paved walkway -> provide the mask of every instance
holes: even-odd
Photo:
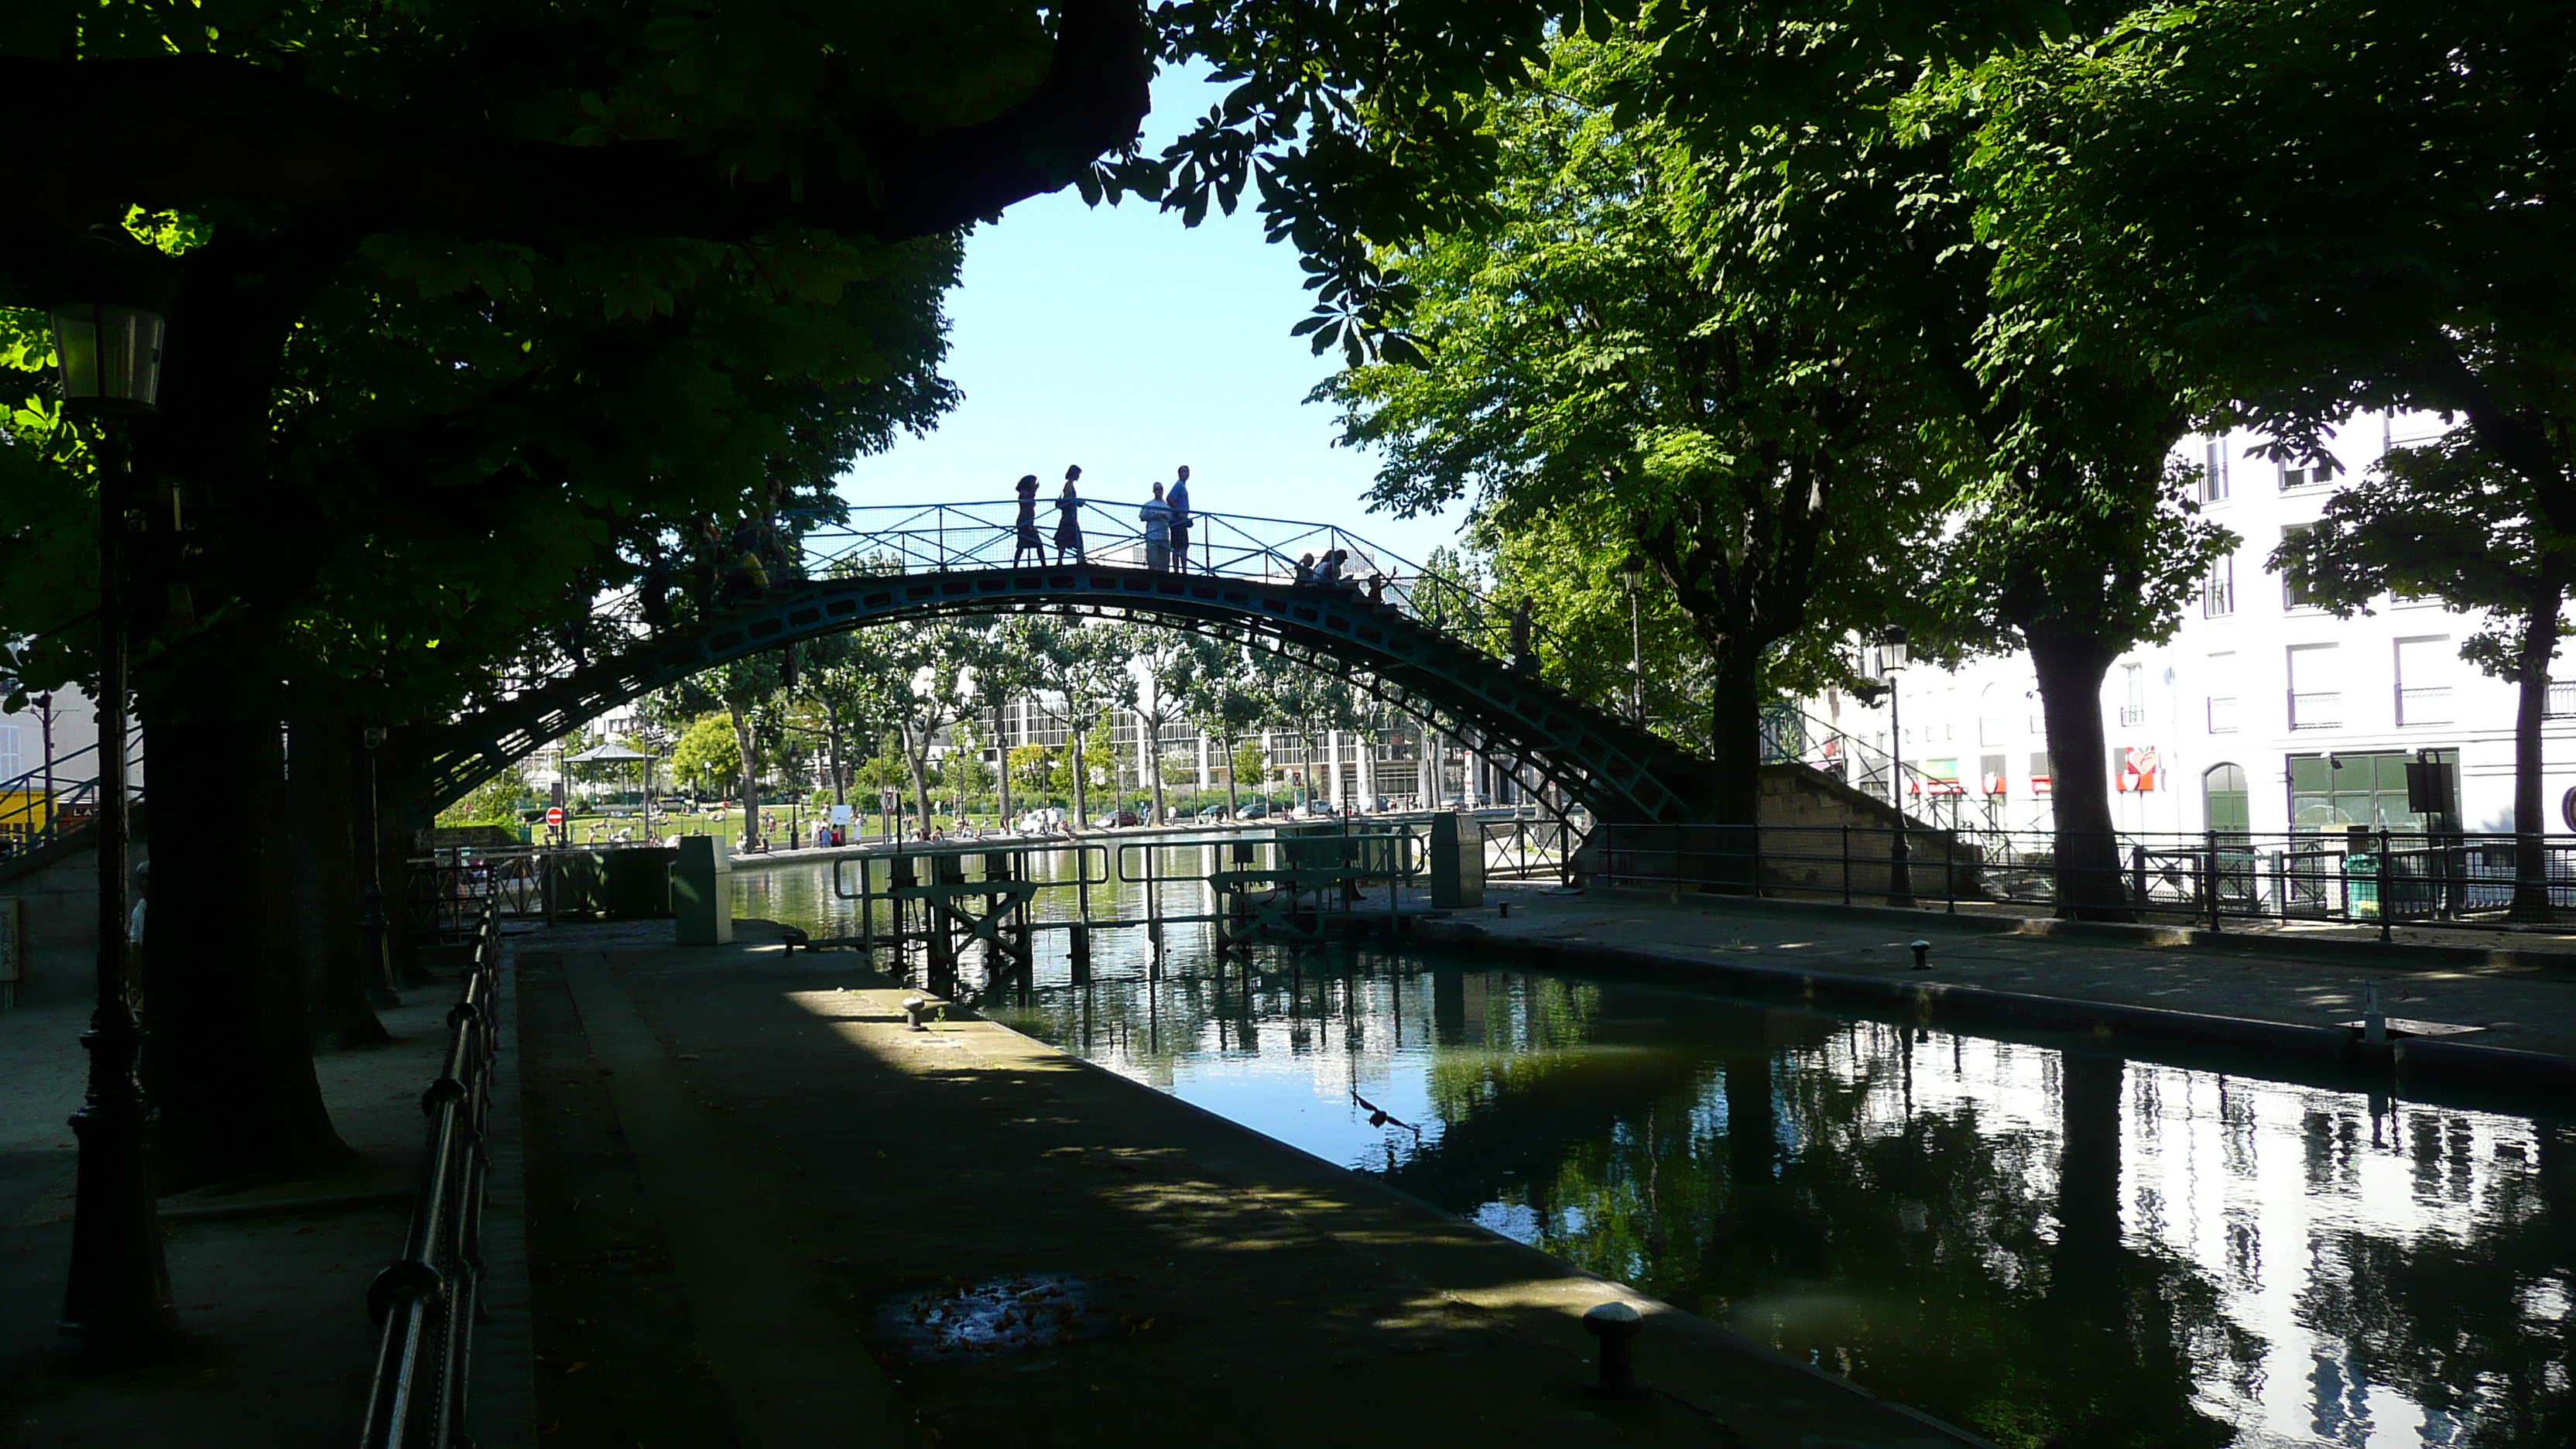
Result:
[[[2064,1005],[2059,1024],[2075,1024],[2094,1006],[2103,1022],[2125,1034],[2146,1022],[2145,1012],[2196,1016],[2214,1041],[2225,1023],[2249,1023],[2347,1037],[2342,1024],[2359,1020],[2373,986],[2406,1047],[2420,1056],[2437,1048],[2469,1047],[2576,1060],[2576,971],[2543,956],[2490,957],[2435,950],[2390,950],[2371,940],[2232,935],[2213,940],[2199,933],[2023,922],[2018,918],[1623,892],[1572,892],[1514,883],[1488,887],[1486,907],[1426,925],[1426,936],[1504,946],[1566,961],[1681,966],[1771,989],[1856,980],[1910,993],[1934,1010],[1991,993]],[[1909,941],[1929,941],[1928,970],[1915,970]]]
[[[446,979],[380,1014],[393,1043],[319,1055],[316,1070],[341,1138],[360,1154],[346,1169],[320,1178],[238,1185],[163,1197],[165,1248],[183,1337],[169,1358],[149,1366],[98,1375],[67,1374],[49,1355],[67,1260],[75,1150],[65,1120],[83,1097],[85,1062],[77,1043],[88,1010],[71,1004],[0,1012],[0,1444],[132,1449],[249,1449],[353,1443],[361,1425],[378,1337],[364,1310],[367,1283],[401,1248],[423,1146],[420,1095],[441,1067],[455,985]],[[516,1249],[516,1172],[498,1175],[489,1256],[496,1268],[491,1320],[479,1342],[492,1348],[488,1449],[525,1446],[527,1394],[506,1382],[514,1334],[524,1375],[524,1317],[523,1262]]]
[[[673,949],[664,926],[560,928],[520,952],[540,1416],[546,1446],[901,1444],[1026,1446],[1196,1443],[1954,1445],[1963,1441],[1812,1370],[999,1026],[954,1015],[917,1034],[902,1025],[901,992],[844,953],[787,957],[773,945]],[[1639,1365],[1657,1391],[1628,1402],[1588,1398],[1581,1310],[1617,1298],[1652,1314]],[[989,1302],[1015,1347],[964,1353],[934,1326]]]

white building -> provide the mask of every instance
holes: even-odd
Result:
[[[2265,561],[2284,536],[2314,523],[2335,491],[2374,466],[2384,450],[2435,436],[2439,419],[2403,414],[2356,418],[2332,443],[2340,474],[2249,456],[2262,440],[2248,433],[2188,439],[2177,454],[2206,470],[2201,493],[2207,517],[2239,535],[2239,547],[2214,570],[2171,641],[2130,651],[2109,669],[2101,699],[2118,827],[2142,832],[2305,831],[2356,825],[2414,828],[2424,823],[2410,806],[2404,765],[2422,759],[2454,767],[2461,830],[2512,831],[2514,685],[2480,673],[2457,653],[2482,620],[2429,601],[2379,599],[2369,615],[2344,621],[2298,601]],[[2031,662],[2019,654],[1975,661],[1955,671],[1917,666],[1900,675],[1901,759],[1925,777],[1955,783],[1962,825],[2046,830],[2053,765]],[[2545,734],[2547,831],[2576,832],[2576,683],[2553,683]],[[1888,748],[1889,713],[1835,692],[1805,704],[1811,719],[1853,735],[1856,755],[1875,764]]]

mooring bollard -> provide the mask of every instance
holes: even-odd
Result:
[[[1498,905],[1498,919],[1508,919],[1510,915],[1511,905],[1510,901],[1500,901]]]
[[[2389,1040],[2386,1017],[2383,1010],[2379,989],[2375,983],[2366,987],[2363,1033],[2365,1042],[2373,1044],[2385,1044]]]
[[[1591,1308],[1583,1315],[1583,1327],[1599,1340],[1598,1379],[1584,1386],[1588,1392],[1619,1397],[1636,1393],[1631,1344],[1644,1325],[1643,1317],[1629,1304],[1613,1300]]]
[[[901,1004],[906,1014],[908,1030],[922,1032],[929,1030],[922,1017],[928,1009],[929,1004],[923,997],[913,996],[905,999]]]
[[[1909,946],[1915,958],[1912,970],[1929,970],[1928,953],[1931,943],[1927,940],[1917,939],[1910,942]]]

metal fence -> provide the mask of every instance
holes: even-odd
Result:
[[[453,1035],[442,1069],[421,1100],[428,1119],[428,1155],[402,1254],[378,1274],[368,1290],[368,1313],[382,1331],[361,1443],[364,1449],[444,1449],[471,1444],[466,1427],[472,1333],[482,1272],[480,1226],[488,1163],[486,1148],[492,1070],[498,1047],[496,980],[500,936],[496,901],[484,900],[460,999],[448,1016]]]
[[[97,753],[94,743],[56,756],[34,768],[0,779],[0,860],[35,850],[84,828],[95,816],[98,804]],[[138,734],[130,741],[127,753],[128,802],[137,804],[143,799],[141,738]]]
[[[547,847],[455,847],[438,849],[407,860],[403,902],[413,931],[422,939],[453,943],[472,937],[487,909],[505,919],[546,919],[550,914]]]
[[[2538,891],[2552,914],[2576,914],[2576,836],[2540,837],[2536,846],[2512,835],[2437,833],[2356,827],[2325,832],[2117,833],[2108,865],[2091,868],[2104,879],[2078,880],[2050,833],[1966,829],[1902,831],[1888,828],[1616,824],[1599,827],[1572,856],[1575,873],[1601,883],[1667,885],[1776,897],[1957,906],[1979,903],[2058,907],[2064,894],[2119,904],[2152,917],[2184,918],[2221,930],[2231,921],[2338,923],[2390,927],[2403,923],[2497,928],[2514,921],[2518,868],[2526,849],[2538,849]]]

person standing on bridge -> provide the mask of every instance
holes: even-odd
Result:
[[[1172,512],[1169,530],[1169,539],[1174,568],[1180,572],[1189,572],[1189,541],[1192,519],[1188,490],[1190,470],[1186,464],[1177,468],[1177,478],[1164,497]]]
[[[1075,486],[1082,473],[1078,466],[1068,466],[1061,491],[1055,504],[1059,517],[1054,536],[1058,565],[1065,563],[1068,552],[1074,563],[1086,562],[1083,536],[1079,519],[1081,504]]]
[[[1015,487],[1018,497],[1015,546],[1011,566],[1018,567],[1024,555],[1034,555],[1039,566],[1043,567],[1047,563],[1045,543],[1038,528],[1036,511],[1039,480],[1035,474],[1022,476]]]
[[[1513,667],[1523,672],[1535,674],[1539,667],[1534,647],[1534,625],[1531,600],[1526,595],[1517,603],[1509,623],[1509,636]]]
[[[1145,567],[1151,571],[1167,571],[1169,567],[1169,534],[1173,512],[1166,500],[1163,484],[1157,483],[1152,486],[1153,497],[1140,508],[1138,516],[1143,525],[1145,552]]]

